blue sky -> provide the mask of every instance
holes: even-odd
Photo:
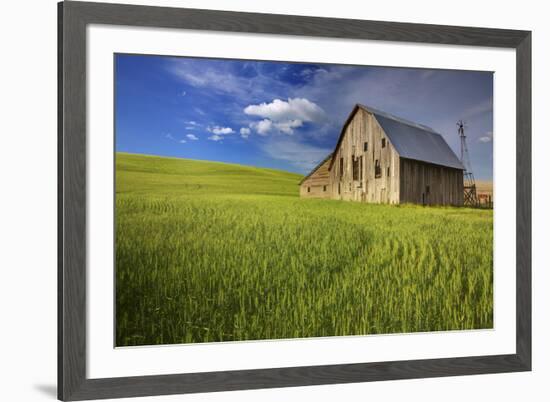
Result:
[[[281,169],[299,173],[306,173],[333,150],[343,123],[355,104],[362,103],[392,114],[429,126],[441,134],[458,156],[460,147],[456,124],[460,118],[467,122],[466,132],[473,172],[478,179],[491,180],[493,160],[493,73],[478,72],[358,66],[190,58],[159,56],[121,55],[116,56],[115,92],[116,151],[218,161]]]

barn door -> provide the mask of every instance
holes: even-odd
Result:
[[[430,185],[426,185],[425,189],[426,199],[426,204],[430,204],[431,206],[430,199]]]

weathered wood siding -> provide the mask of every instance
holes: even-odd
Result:
[[[463,205],[464,196],[463,183],[463,170],[445,167],[407,159],[401,158],[400,169],[400,203],[412,203],[430,205],[452,205],[459,206]]]
[[[330,173],[330,189],[331,197],[335,199],[359,201],[375,203],[399,203],[400,198],[399,191],[399,169],[400,160],[399,156],[373,115],[365,110],[359,109],[354,115],[346,128],[339,148],[333,156],[334,160]],[[353,174],[353,158],[358,158],[360,173],[354,179]],[[380,175],[376,178],[375,169],[377,159],[380,166]],[[384,139],[386,146],[381,146]],[[365,143],[367,143],[367,148],[365,151]]]
[[[306,179],[301,183],[300,188],[300,197],[321,198],[331,198],[330,187],[330,183],[329,172],[328,168],[330,163],[330,159],[328,159],[314,172]]]

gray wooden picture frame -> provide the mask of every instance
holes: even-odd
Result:
[[[58,398],[62,400],[78,400],[283,387],[495,373],[531,371],[531,31],[525,31],[295,16],[128,5],[75,2],[58,3],[58,128]],[[307,36],[508,48],[516,50],[516,122],[517,166],[516,185],[517,220],[516,293],[516,354],[349,364],[278,368],[114,378],[89,379],[86,375],[86,169],[86,27],[90,24],[100,24]]]

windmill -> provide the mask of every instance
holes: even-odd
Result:
[[[466,140],[466,136],[464,131],[465,123],[461,120],[457,122],[458,129],[458,133],[461,141],[461,146],[460,159],[464,168],[464,205],[475,206],[479,206],[479,201],[477,196],[476,187],[474,176],[471,167],[469,155]]]

